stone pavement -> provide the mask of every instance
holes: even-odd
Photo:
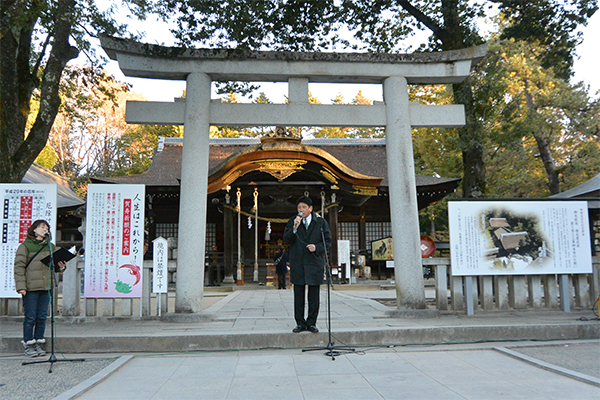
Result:
[[[69,359],[81,353],[88,359],[126,355],[89,379],[60,395],[56,399],[161,399],[265,399],[404,399],[600,399],[600,324],[591,310],[574,310],[571,314],[555,310],[480,312],[470,317],[460,313],[426,314],[424,319],[410,313],[403,318],[389,318],[391,308],[381,303],[393,303],[395,291],[371,290],[334,290],[331,296],[332,340],[336,346],[349,345],[358,351],[333,357],[324,355],[324,350],[304,352],[300,349],[328,346],[329,340],[326,323],[327,301],[325,288],[321,294],[320,333],[291,333],[294,324],[292,291],[262,290],[240,290],[232,293],[206,294],[218,301],[207,301],[207,308],[198,315],[168,315],[164,318],[129,319],[113,318],[58,318],[56,326],[57,346]],[[20,345],[21,321],[17,318],[1,318],[0,351],[14,363],[22,358]],[[88,363],[60,363],[51,378],[55,386],[73,369],[84,369]],[[10,381],[3,388],[0,381],[0,398],[34,398],[13,396]],[[39,374],[41,368],[21,368],[18,375]]]
[[[293,317],[293,295],[291,290],[267,289],[261,290],[242,290],[222,294],[222,298],[198,314],[168,314],[162,318],[131,319],[94,317],[58,318],[56,326],[57,343],[64,353],[175,352],[205,350],[280,349],[294,349],[315,346],[326,346],[329,341],[327,330],[327,299],[325,287],[321,293],[321,309],[318,324],[321,332],[317,334],[307,333],[294,334],[290,331],[295,325]],[[592,339],[600,338],[600,323],[590,310],[575,310],[570,313],[554,310],[480,312],[470,317],[462,313],[445,313],[435,317],[426,313],[423,318],[409,313],[403,318],[390,318],[389,313],[396,310],[381,303],[395,299],[395,291],[379,290],[368,291],[336,290],[331,293],[331,328],[334,342],[354,346],[366,346],[456,343],[514,340]],[[21,352],[22,319],[3,317],[0,335],[0,352]]]
[[[358,352],[338,356],[333,360],[321,352],[302,352],[298,350],[268,350],[237,352],[136,356],[130,359],[113,374],[96,385],[86,384],[65,393],[54,400],[67,400],[78,394],[77,399],[154,399],[244,399],[336,399],[353,400],[384,399],[437,400],[470,399],[585,400],[597,400],[600,396],[600,379],[589,377],[585,382],[544,369],[489,348],[469,349],[454,345],[439,349],[433,347],[364,349]],[[597,351],[600,347],[600,343],[596,341],[580,344],[571,344],[571,348],[579,346]],[[600,372],[600,365],[596,362],[596,372]]]

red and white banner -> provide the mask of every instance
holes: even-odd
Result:
[[[17,298],[22,296],[15,291],[14,274],[14,260],[17,247],[26,239],[27,231],[33,222],[39,219],[46,220],[50,225],[51,235],[55,238],[55,233],[57,213],[57,186],[53,184],[0,184],[0,193],[2,205],[2,218],[1,222],[2,234],[0,252],[0,298]]]
[[[88,188],[86,216],[86,224],[84,286],[84,297],[89,298],[140,298],[142,294],[142,286],[144,239],[145,185],[124,185],[90,184]]]

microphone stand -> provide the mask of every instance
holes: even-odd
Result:
[[[332,283],[331,268],[328,257],[327,249],[323,229],[321,229],[322,240],[325,250],[325,255],[326,263],[325,267],[326,271],[327,287],[327,315],[328,337],[328,343],[326,347],[319,347],[303,349],[302,352],[312,351],[327,350],[323,355],[330,356],[334,361],[336,356],[356,352],[354,348],[343,346],[335,346],[332,339],[331,320],[331,291]]]
[[[58,360],[55,354],[55,332],[54,328],[55,322],[55,308],[54,293],[55,285],[57,288],[56,273],[54,269],[54,265],[53,250],[51,246],[51,236],[49,232],[47,236],[48,242],[48,247],[50,255],[50,261],[48,265],[51,280],[50,295],[51,321],[51,352],[49,358],[46,360],[40,360],[23,362],[22,365],[49,363],[50,365],[48,372],[52,374],[53,364],[57,362],[81,362],[86,360],[84,359],[64,359]]]

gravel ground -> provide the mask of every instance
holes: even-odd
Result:
[[[61,362],[62,359],[72,359],[77,357],[69,355],[64,357],[58,353],[57,358],[58,362],[53,363],[52,373],[48,373],[50,364],[46,363],[27,365],[21,365],[24,361],[47,360],[48,356],[30,359],[22,355],[0,355],[0,399],[15,400],[52,399],[89,378],[116,360],[116,358],[90,358],[82,362]]]
[[[580,343],[539,346],[515,347],[507,347],[517,352],[554,365],[594,377],[600,378],[600,343]]]

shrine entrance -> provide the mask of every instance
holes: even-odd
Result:
[[[236,264],[235,276],[238,281],[242,278],[241,264],[253,268],[252,282],[264,281],[259,272],[259,258],[263,264],[272,260],[282,242],[285,226],[290,216],[296,214],[296,199],[303,195],[313,198],[315,212],[328,219],[334,239],[338,238],[337,230],[339,201],[347,207],[359,207],[367,202],[373,196],[377,197],[383,177],[370,176],[353,170],[327,152],[317,147],[302,144],[301,138],[292,136],[281,127],[276,133],[261,138],[260,143],[233,154],[211,170],[208,186],[208,194],[211,204],[223,204],[219,211],[224,213],[224,237],[242,235],[242,228],[234,225],[241,224],[251,230],[254,223],[254,234],[245,235],[245,240],[239,240],[237,244],[224,246],[225,270],[225,282],[234,283],[230,265]],[[330,262],[337,266],[337,241],[335,239]],[[253,254],[255,259],[250,262],[247,254]],[[248,272],[242,279],[248,281]]]
[[[225,49],[180,49],[149,45],[105,36],[100,42],[109,57],[119,62],[119,66],[126,76],[187,81],[186,100],[171,102],[128,102],[126,120],[131,123],[154,124],[184,124],[179,218],[178,277],[176,292],[176,313],[198,312],[201,308],[204,286],[204,265],[198,265],[198,260],[204,260],[207,200],[210,189],[209,174],[209,125],[230,126],[323,126],[346,127],[384,127],[386,131],[387,166],[389,185],[389,205],[395,252],[403,255],[395,264],[398,309],[418,310],[426,308],[422,271],[418,209],[411,131],[412,127],[459,127],[465,124],[463,105],[427,105],[411,104],[408,99],[408,84],[441,84],[458,83],[466,79],[474,62],[485,56],[486,46],[445,52],[416,54],[314,53],[248,51]],[[211,82],[215,81],[288,82],[289,103],[284,104],[242,104],[211,101]],[[308,82],[355,83],[379,83],[383,86],[384,102],[371,105],[330,105],[308,104]],[[248,172],[238,168],[239,174],[231,182]],[[227,183],[226,176],[220,182]]]

